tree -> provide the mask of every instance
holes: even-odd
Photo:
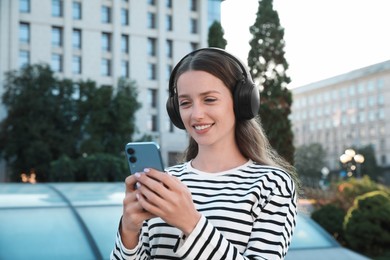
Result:
[[[311,143],[313,144],[305,145],[301,146],[296,149],[295,154],[294,160],[296,169],[299,177],[304,185],[307,186],[314,187],[318,186],[319,181],[321,177],[321,170],[325,165],[325,159],[326,153],[321,144],[315,143]]]
[[[209,47],[216,47],[220,48],[225,49],[227,42],[225,38],[224,37],[224,31],[221,25],[218,21],[214,21],[210,27],[209,29],[208,38],[208,43]]]
[[[122,158],[124,145],[128,142],[135,131],[134,115],[140,105],[136,100],[137,96],[134,83],[120,80],[116,92],[110,87],[97,88],[94,81],[81,81],[76,83],[67,79],[58,79],[47,65],[39,64],[25,67],[19,71],[8,72],[6,76],[5,89],[2,99],[7,111],[7,117],[0,123],[0,151],[11,171],[11,181],[19,181],[22,173],[35,173],[38,181],[43,182],[59,178],[52,178],[49,174],[58,174],[49,171],[55,165],[69,165],[72,161],[95,153],[106,154]],[[77,171],[72,167],[67,167],[68,172]],[[107,156],[99,158],[112,158]],[[61,160],[57,163],[51,163]]]
[[[277,11],[273,10],[273,0],[260,0],[255,23],[250,28],[250,32],[252,36],[250,43],[251,48],[248,55],[248,64],[252,78],[262,86],[261,95],[261,103],[259,112],[262,124],[273,148],[283,157],[292,164],[293,162],[294,151],[293,140],[293,133],[291,127],[291,122],[288,117],[291,113],[292,97],[292,93],[286,88],[291,79],[285,74],[288,68],[288,64],[284,56],[285,55],[284,48],[285,44],[284,37],[284,29],[281,27]]]
[[[7,116],[1,124],[0,132],[1,148],[2,154],[7,161],[9,166],[13,169],[13,174],[10,179],[16,180],[21,173],[26,173],[35,172],[40,180],[47,180],[48,162],[55,159],[62,154],[67,154],[74,155],[75,151],[75,147],[70,145],[76,141],[77,131],[74,127],[74,113],[72,101],[69,97],[73,91],[73,86],[67,81],[60,81],[55,78],[53,73],[47,65],[38,65],[25,67],[20,71],[14,71],[7,73],[3,98],[3,102],[8,111]]]
[[[120,155],[124,148],[124,144],[132,140],[131,136],[135,131],[135,111],[139,109],[141,105],[137,100],[137,94],[134,82],[129,82],[123,79],[119,79],[116,94],[111,86],[104,86],[95,89],[92,96],[89,98],[88,107],[89,110],[88,119],[85,125],[85,129],[88,136],[83,141],[81,145],[81,151],[83,154],[106,153]]]
[[[380,181],[383,176],[382,175],[382,171],[378,165],[375,156],[375,151],[372,145],[367,145],[367,146],[357,149],[358,153],[363,155],[364,157],[364,163],[357,167],[361,167],[360,170],[362,175],[366,175],[370,177],[372,179],[376,181]]]

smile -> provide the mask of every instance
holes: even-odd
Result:
[[[212,126],[213,125],[210,124],[206,125],[197,125],[193,127],[197,130],[203,130]]]

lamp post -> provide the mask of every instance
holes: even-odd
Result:
[[[347,176],[350,177],[353,175],[353,172],[356,172],[356,177],[359,178],[361,177],[361,165],[364,161],[365,159],[363,155],[359,154],[356,153],[355,150],[351,149],[346,149],[344,153],[340,157],[340,162],[344,165],[345,165],[347,172]]]

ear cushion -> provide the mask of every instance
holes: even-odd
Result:
[[[253,82],[247,79],[243,79],[235,86],[234,97],[234,109],[237,120],[248,120],[254,118],[258,113],[260,105],[260,93]]]
[[[184,123],[182,122],[180,114],[178,101],[176,95],[172,95],[174,96],[168,98],[166,105],[167,112],[173,124],[180,129],[185,129]]]

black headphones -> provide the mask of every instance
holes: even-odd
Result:
[[[175,80],[176,74],[182,63],[187,57],[192,56],[201,51],[209,51],[216,52],[229,57],[235,61],[242,71],[242,78],[238,79],[233,91],[234,111],[237,120],[249,120],[255,117],[258,113],[260,105],[260,91],[256,87],[249,72],[239,59],[233,55],[222,49],[210,47],[211,48],[201,48],[190,53],[183,57],[173,69],[169,81],[169,96],[166,105],[167,112],[173,124],[180,129],[186,129],[180,115],[177,93],[175,91]]]

